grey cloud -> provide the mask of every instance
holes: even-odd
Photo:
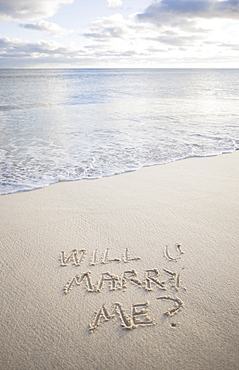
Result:
[[[86,31],[83,34],[84,37],[91,38],[96,40],[105,41],[116,38],[122,38],[127,37],[129,28],[127,19],[126,21],[121,14],[114,14],[113,16],[102,18],[92,22],[90,29]]]
[[[37,23],[35,24],[19,24],[20,27],[23,28],[37,30],[46,30],[44,29]]]
[[[144,32],[149,32],[149,28],[147,24],[143,24],[139,22],[135,19],[135,15],[130,16],[125,18],[122,14],[117,13],[111,16],[99,18],[91,23],[88,29],[86,29],[84,33],[80,35],[98,42],[105,42],[116,39],[121,39],[126,40],[139,38]],[[149,27],[153,28],[154,26]]]
[[[235,19],[239,18],[239,0],[226,0],[222,1],[210,0],[163,0],[152,4],[142,13],[137,14],[137,19],[141,21],[147,22],[151,22],[159,26],[164,24],[173,23],[175,19],[199,18],[228,18]]]
[[[41,20],[41,21],[34,23],[19,24],[20,27],[32,30],[42,31],[46,31],[51,33],[53,35],[66,35],[73,32],[74,31],[64,29],[57,25],[58,24],[48,22]]]
[[[46,18],[55,14],[59,5],[64,4],[71,3],[75,0],[20,0],[22,1],[16,0],[1,0],[0,7],[0,20],[18,19],[33,20],[44,18]]]
[[[195,42],[199,40],[200,40],[200,38],[193,36],[182,36],[178,37],[164,36],[160,36],[156,39],[154,39],[154,40],[159,42],[165,44],[173,46],[178,46],[176,47],[183,46],[190,46],[195,45]]]
[[[224,43],[220,43],[219,45],[220,47],[229,49],[234,51],[238,51],[239,49],[239,45],[237,44],[227,43],[229,44]]]
[[[54,56],[55,55],[61,55],[66,57],[70,57],[80,55],[81,52],[78,50],[72,50],[71,48],[58,44],[54,42],[40,41],[33,43],[27,42],[23,40],[10,38],[0,38],[0,57],[8,56],[17,57],[29,57],[35,54],[42,55],[41,54]]]
[[[92,32],[87,32],[82,35],[88,38],[92,38],[96,39],[107,40],[113,38],[122,38],[124,35],[124,31],[119,27],[108,27],[100,29],[90,31]]]
[[[1,39],[0,37],[0,50],[2,49],[15,47],[16,46],[22,45],[25,43],[23,42],[22,41],[17,39],[9,38],[2,37]]]
[[[204,40],[204,36],[200,34],[187,34],[181,35],[177,32],[170,30],[166,30],[162,32],[157,36],[155,37],[148,37],[144,38],[145,40],[150,41],[156,42],[160,44],[164,44],[176,47],[189,46],[195,46],[195,43]]]
[[[174,49],[170,47],[166,48],[168,49],[164,48],[158,48],[154,47],[151,47],[147,48],[147,50],[150,54],[154,53],[152,54],[159,53],[166,53]]]
[[[103,52],[98,51],[95,53],[95,57],[104,58],[128,58],[140,56],[146,56],[149,54],[146,52],[137,52],[133,50],[129,50],[118,52],[113,51],[109,49],[108,49]]]

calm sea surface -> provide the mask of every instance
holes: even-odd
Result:
[[[148,165],[163,164],[180,159],[196,156],[209,156],[233,151],[239,148],[239,70],[141,69],[76,69],[55,70],[0,70],[0,195],[38,188],[58,181],[97,178],[135,170]]]

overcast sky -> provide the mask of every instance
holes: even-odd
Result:
[[[228,68],[239,67],[239,0],[90,0],[0,0],[0,68],[19,67],[43,68],[56,67],[86,67],[90,68],[109,67],[220,67]]]

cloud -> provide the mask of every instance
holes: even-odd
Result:
[[[97,43],[103,43],[112,44],[113,50],[117,44],[121,43],[122,47],[128,45],[133,42],[136,46],[137,43],[139,48],[143,49],[147,48],[147,42],[152,44],[157,43],[179,46],[184,45],[190,45],[204,38],[204,34],[208,31],[199,27],[194,21],[189,20],[185,20],[182,22],[178,20],[174,20],[172,24],[168,23],[161,28],[157,27],[154,23],[146,22],[139,22],[136,14],[125,18],[120,14],[115,14],[108,17],[100,18],[93,22],[88,30],[83,33],[83,36]],[[197,36],[191,36],[192,30],[195,35],[196,32]],[[172,31],[176,28],[176,32]],[[171,31],[172,35],[168,35]]]
[[[7,21],[15,19],[24,20],[35,20],[49,17],[54,15],[61,4],[69,4],[75,1],[73,0],[1,0],[0,5],[0,21]]]
[[[220,1],[214,0],[160,0],[147,7],[145,11],[142,13],[137,14],[138,20],[145,22],[150,22],[160,26],[167,24],[172,24],[175,22],[179,22],[183,23],[186,19],[199,19],[197,18],[206,19],[216,18],[227,19],[239,19],[239,0],[224,0]]]
[[[63,35],[67,35],[73,32],[73,31],[62,28],[58,25],[54,23],[47,22],[47,21],[42,20],[35,23],[19,24],[20,27],[32,30],[44,31],[48,31],[49,32],[53,35],[59,35],[57,36]]]
[[[30,57],[34,58],[44,56],[59,56],[59,55],[67,57],[80,55],[81,51],[80,50],[76,50],[71,47],[60,44],[54,41],[48,41],[40,40],[34,43],[26,41],[21,39],[8,37],[2,37],[0,40],[0,58],[7,57],[19,58],[24,57]]]
[[[120,53],[125,56],[129,52],[133,55],[142,55],[148,50],[160,50],[160,52],[165,51],[168,47],[179,48],[183,46],[190,48],[195,46],[204,41],[205,35],[206,32],[198,27],[197,28],[195,23],[190,21],[178,22],[174,21],[174,28],[169,23],[166,27],[158,28],[155,24],[147,22],[138,22],[137,16],[133,15],[125,18],[120,14],[115,14],[111,16],[97,19],[96,21],[92,22],[90,28],[82,35],[92,42],[92,47],[96,50],[102,50],[102,48],[111,48],[112,52],[116,55]],[[193,35],[191,32],[192,28],[194,31]],[[85,48],[89,48],[88,44]]]
[[[106,41],[108,41],[112,39],[119,38],[123,39],[123,38],[128,36],[130,32],[130,26],[128,21],[120,14],[114,14],[114,15],[107,17],[101,18],[91,23],[91,25],[90,29],[84,32],[83,36],[97,40]]]
[[[81,35],[85,37],[85,50],[88,50],[98,60],[108,58],[109,62],[118,58],[127,59],[134,63],[145,61],[147,66],[148,61],[155,63],[164,63],[164,58],[168,57],[172,62],[191,61],[203,60],[208,55],[215,55],[215,59],[221,53],[225,58],[230,56],[235,61],[234,55],[231,56],[231,51],[219,46],[223,42],[226,44],[232,38],[230,28],[235,23],[235,19],[223,19],[226,13],[227,17],[235,9],[236,2],[229,1],[234,8],[228,6],[229,2],[221,1],[222,2],[207,0],[196,1],[182,0],[163,0],[154,3],[141,14],[133,14],[124,18],[122,14],[115,14],[111,16],[99,18],[91,23],[88,29]],[[218,17],[210,18],[217,13]],[[234,35],[239,34],[235,30]],[[239,26],[235,28],[238,30]]]
[[[203,60],[208,55],[223,55],[223,58],[232,57],[233,62],[236,58],[237,46],[237,37],[239,26],[235,20],[238,1],[186,0],[161,0],[154,3],[140,14],[133,14],[127,17],[117,13],[107,17],[103,17],[93,20],[86,30],[82,31],[76,45],[68,43],[69,39],[63,44],[52,41],[43,41],[31,42],[15,38],[0,38],[0,60],[1,66],[7,66],[9,61],[13,60],[12,65],[23,65],[24,58],[29,65],[52,65],[57,64],[67,66],[88,66],[120,65],[121,62],[133,66],[148,64],[158,66],[167,64],[167,59],[173,63],[182,61]],[[25,22],[21,19],[20,24],[22,28],[49,32],[53,35],[67,34],[69,31],[62,28],[56,24],[41,20]],[[234,14],[232,19],[222,19],[226,16]],[[53,3],[60,4],[59,0]],[[9,5],[14,2],[10,0]],[[226,47],[227,43],[231,46]]]
[[[176,47],[186,46],[189,47],[193,46],[201,42],[204,38],[202,35],[198,34],[180,34],[177,32],[167,30],[158,34],[157,36],[153,37],[149,37],[145,40],[150,41],[152,41],[160,44],[164,44]]]
[[[40,40],[37,42],[31,42],[17,38],[5,37],[0,38],[0,66],[25,66],[29,67],[39,65],[62,65],[66,66],[79,65],[95,65],[95,63],[102,66],[101,63],[115,62],[120,63],[140,57],[141,58],[148,57],[148,52],[144,51],[138,51],[130,48],[118,49],[113,49],[108,45],[98,45],[97,49],[93,44],[83,48],[75,48],[72,46],[66,46],[54,41],[48,41]]]
[[[120,0],[107,0],[108,4],[109,9],[110,8],[114,8],[119,7],[122,5],[122,1]]]

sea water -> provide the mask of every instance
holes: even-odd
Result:
[[[239,148],[239,69],[68,69],[8,70],[0,70],[0,195],[39,188],[55,182],[84,179],[93,179],[136,170],[142,167],[166,163],[190,157],[215,155],[231,152]]]

